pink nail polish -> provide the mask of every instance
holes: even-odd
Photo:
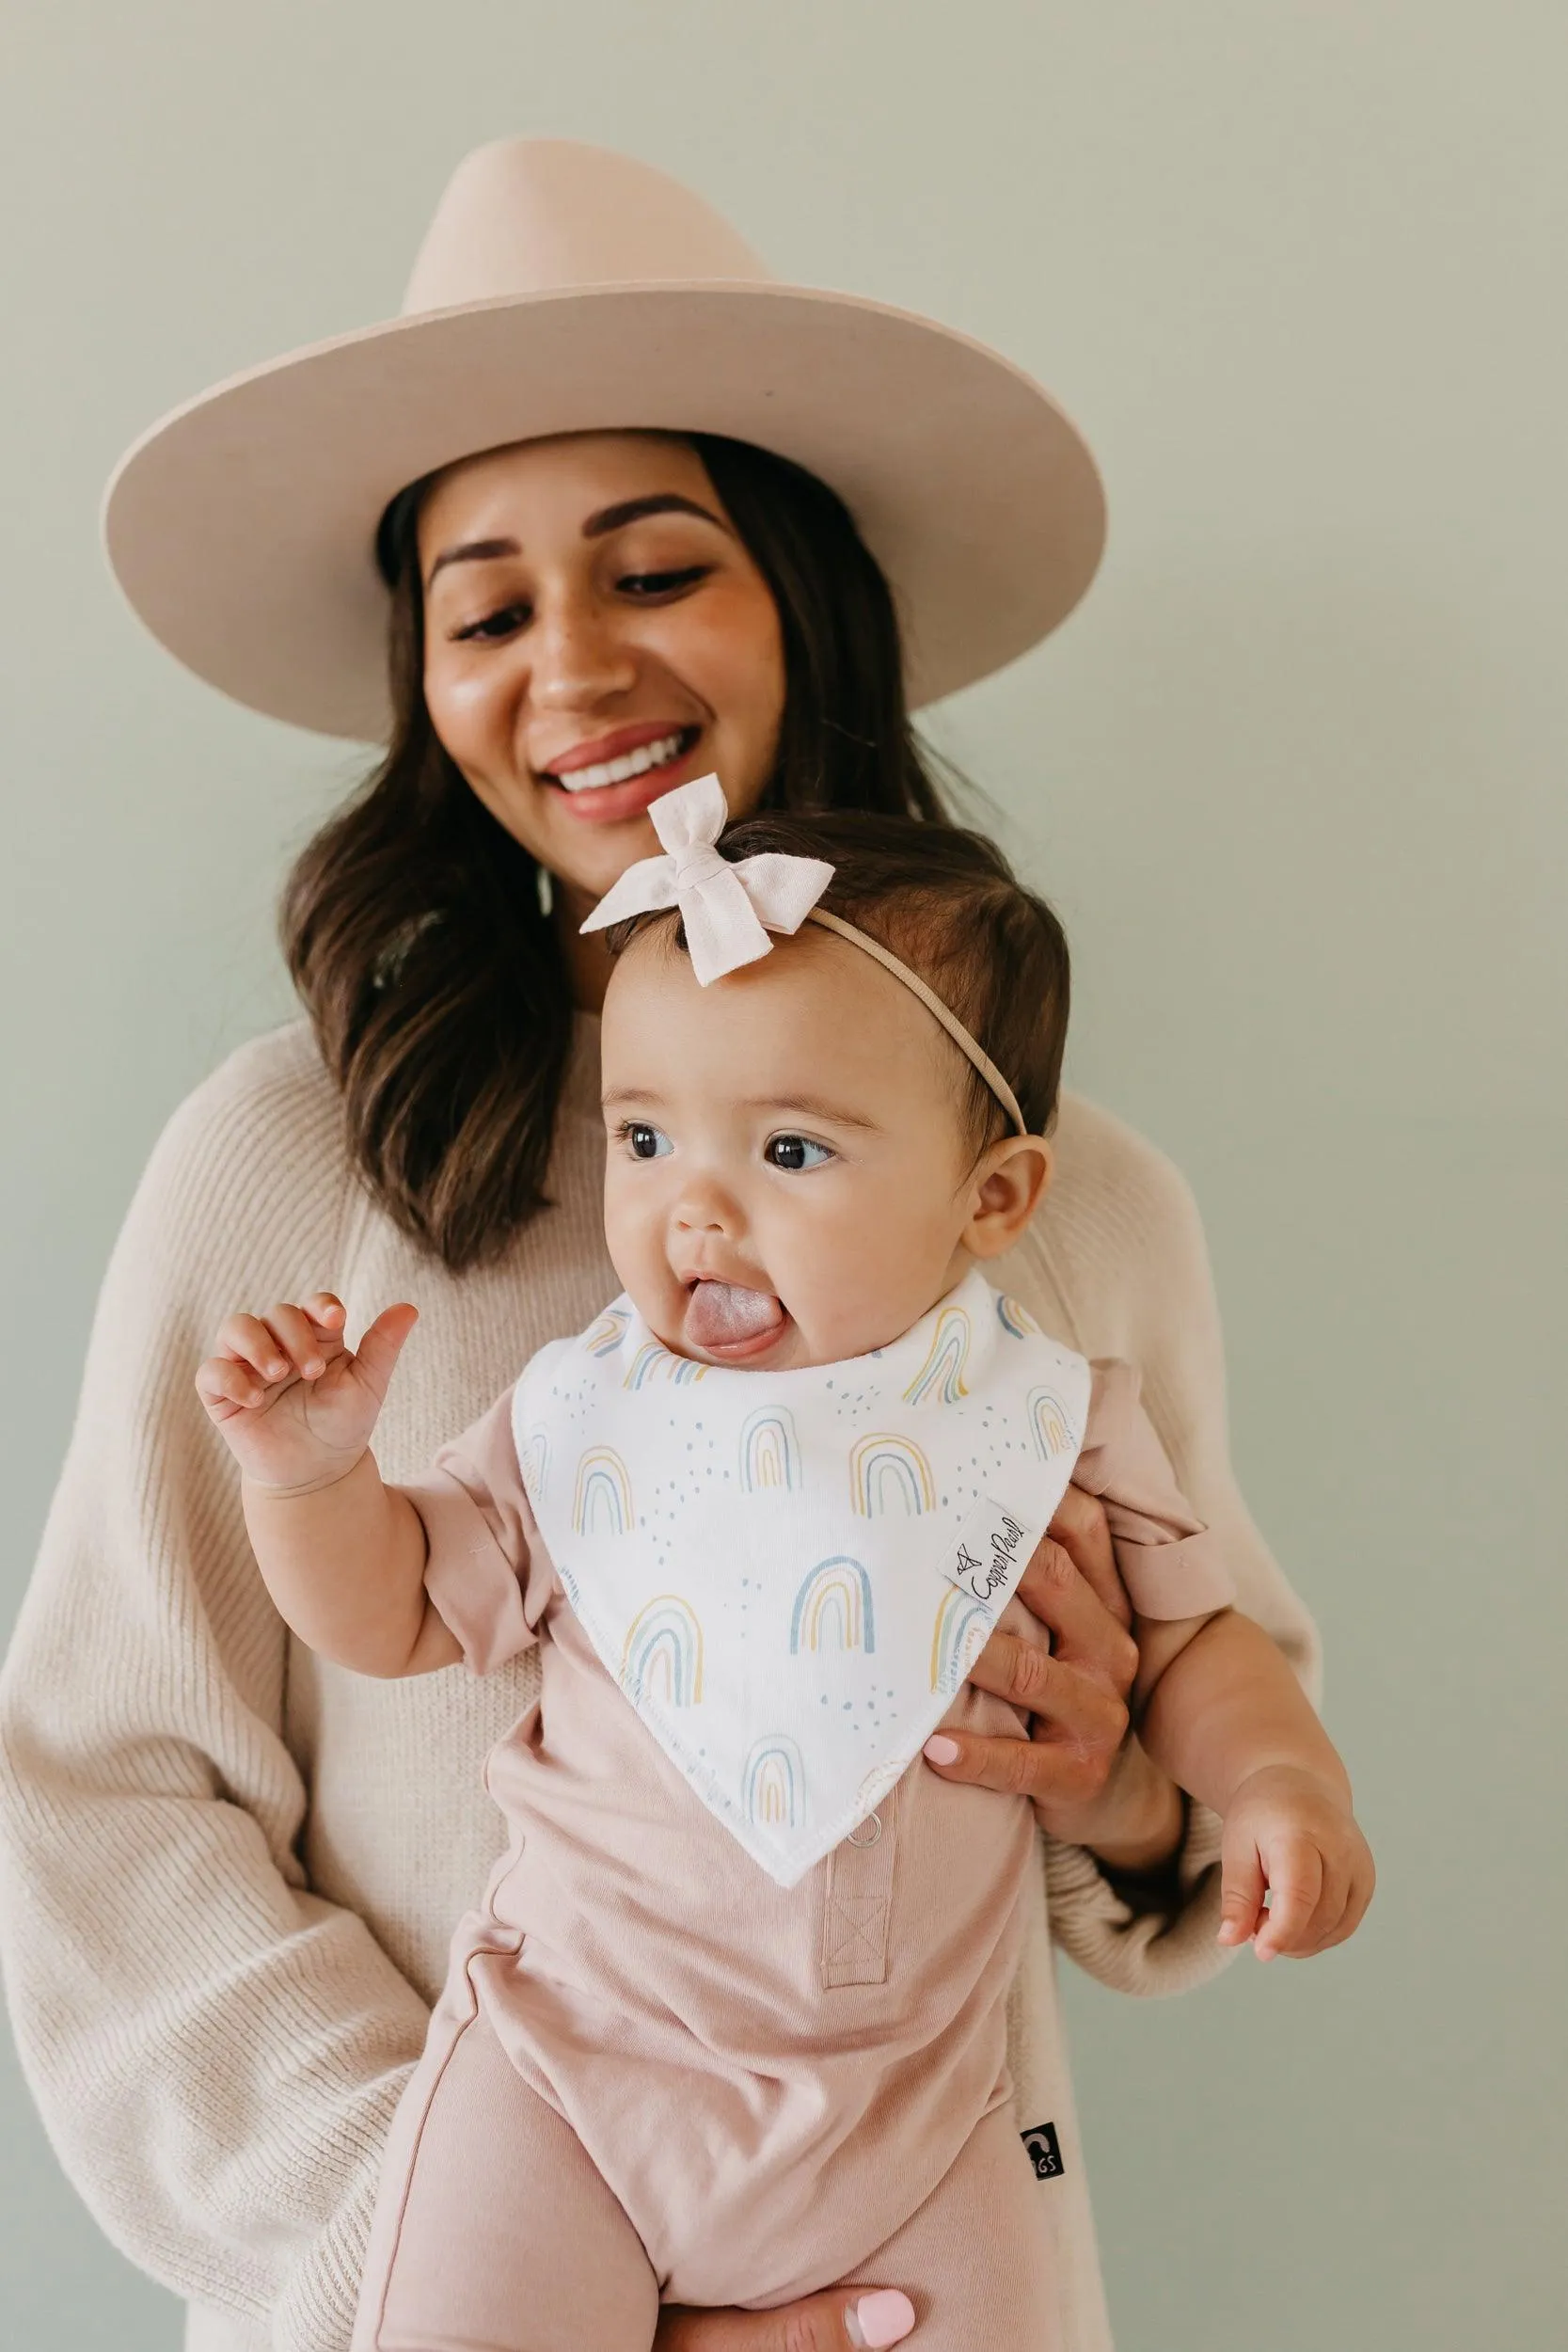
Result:
[[[860,2298],[846,2314],[851,2339],[869,2348],[889,2346],[902,2341],[913,2328],[915,2315],[911,2300],[898,2290],[881,2290]]]
[[[949,1737],[939,1733],[931,1736],[925,1744],[923,1752],[927,1758],[939,1764],[949,1764],[957,1759],[960,1752],[958,1744]]]

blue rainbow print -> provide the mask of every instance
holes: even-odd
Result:
[[[574,1532],[579,1534],[608,1534],[620,1535],[630,1531],[635,1523],[629,1477],[625,1463],[611,1448],[601,1446],[588,1449],[580,1458],[577,1472],[572,1522]]]
[[[869,1654],[875,1651],[874,1616],[870,1581],[863,1565],[846,1555],[836,1555],[819,1564],[803,1579],[793,1608],[789,1646],[792,1656],[806,1648],[814,1652],[828,1647],[830,1629],[836,1637],[832,1645],[842,1651],[862,1650]]]
[[[1015,1338],[1038,1335],[1040,1327],[1021,1304],[1010,1296],[999,1294],[996,1298],[996,1311],[1003,1329]]]
[[[1042,1459],[1048,1462],[1059,1454],[1071,1450],[1075,1443],[1072,1427],[1065,1407],[1058,1397],[1051,1391],[1041,1388],[1030,1392],[1027,1403],[1029,1423]]]
[[[972,1333],[970,1317],[963,1308],[949,1307],[941,1311],[925,1363],[904,1393],[906,1402],[921,1403],[934,1389],[941,1402],[957,1402],[968,1393],[963,1375],[968,1360]]]
[[[584,1335],[582,1343],[589,1354],[596,1358],[605,1358],[616,1352],[628,1327],[629,1316],[625,1309],[612,1308],[606,1311]]]
[[[624,1645],[619,1682],[634,1703],[645,1698],[684,1708],[702,1702],[703,1638],[699,1621],[689,1604],[678,1595],[663,1594],[647,1602],[628,1628]]]
[[[675,1355],[656,1340],[650,1340],[640,1347],[626,1375],[623,1385],[627,1390],[640,1390],[653,1380],[661,1378],[676,1385],[689,1385],[704,1376],[708,1367]]]
[[[748,1416],[742,1429],[739,1445],[739,1473],[741,1489],[747,1493],[768,1488],[795,1491],[802,1485],[800,1448],[793,1417],[785,1407],[759,1407]]]
[[[750,1750],[742,1772],[742,1797],[746,1820],[752,1824],[794,1830],[802,1826],[804,1816],[804,1774],[800,1752],[792,1738],[777,1732],[758,1739]]]
[[[990,1620],[984,1605],[954,1588],[947,1593],[939,1608],[934,1624],[930,1666],[931,1691],[953,1695],[990,1636]]]
[[[910,1518],[936,1508],[936,1497],[930,1468],[924,1452],[911,1440],[896,1435],[868,1435],[855,1443],[849,1463],[852,1507],[861,1516],[878,1517],[897,1509]]]
[[[525,1488],[536,1510],[544,1500],[547,1485],[550,1461],[550,1448],[546,1430],[541,1424],[528,1433],[519,1455],[519,1463]]]

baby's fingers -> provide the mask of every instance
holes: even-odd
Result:
[[[223,1422],[265,1401],[268,1385],[246,1364],[230,1356],[209,1359],[200,1365],[196,1375],[197,1391],[204,1407],[214,1422]]]
[[[296,1369],[286,1354],[277,1335],[267,1322],[254,1315],[237,1314],[227,1318],[217,1333],[217,1355],[233,1359],[251,1369],[264,1383],[280,1380]]]
[[[1330,1853],[1325,1860],[1323,1893],[1308,1926],[1300,1956],[1313,1956],[1346,1941],[1356,1930],[1370,1903],[1376,1880],[1370,1851],[1357,1830],[1349,1855]]]
[[[1255,1952],[1262,1962],[1280,1955],[1304,1956],[1308,1947],[1307,1933],[1323,1890],[1324,1865],[1323,1855],[1315,1844],[1300,1834],[1282,1836],[1269,1853],[1270,1904],[1267,1920],[1256,1938]]]
[[[418,1317],[418,1311],[410,1302],[400,1302],[382,1311],[361,1335],[356,1354],[358,1369],[378,1400],[383,1402],[396,1360]]]
[[[329,1359],[343,1352],[340,1302],[321,1293],[309,1305],[323,1304],[338,1310],[337,1327],[320,1322],[308,1307],[279,1301],[263,1320],[282,1354],[288,1358],[290,1366],[307,1379],[318,1378]]]
[[[1249,1836],[1243,1844],[1226,1836],[1222,1860],[1222,1919],[1217,1940],[1228,1947],[1245,1944],[1267,1916],[1264,1907],[1266,1882],[1261,1857],[1255,1842]]]

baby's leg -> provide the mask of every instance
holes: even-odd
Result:
[[[522,2080],[482,2016],[427,2050],[393,2123],[353,2342],[355,2352],[650,2352],[659,2311],[657,2284],[641,2240],[567,2122]]]
[[[1014,2102],[1009,2099],[981,2121],[942,2181],[912,2216],[844,2280],[844,2284],[904,2289],[914,2305],[917,2326],[911,2342],[927,2352],[1059,2352],[1059,2297],[1037,2200],[1050,2191],[1037,2181],[1016,2125]]]

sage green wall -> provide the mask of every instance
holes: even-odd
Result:
[[[1207,1217],[1229,1338],[1236,1456],[1251,1502],[1328,1637],[1328,1705],[1383,1870],[1379,1899],[1354,1944],[1308,1966],[1239,1966],[1200,1995],[1142,2008],[1073,1979],[1068,1999],[1120,2352],[1470,2352],[1560,2340],[1563,2149],[1563,606],[1567,17],[1508,0],[571,0],[571,5],[53,0],[6,12],[0,119],[6,514],[0,603],[3,698],[4,1406],[12,1494],[0,1613],[19,1599],[67,1432],[90,1302],[119,1216],[162,1119],[228,1048],[286,1012],[269,908],[285,855],[354,772],[354,758],[229,707],[162,658],[117,601],[95,552],[95,502],[118,449],[166,405],[246,362],[387,313],[447,169],[481,138],[528,129],[622,144],[703,186],[784,272],[927,309],[1015,353],[1085,422],[1109,480],[1114,532],[1101,582],[1059,640],[942,715],[940,735],[988,784],[1069,923],[1081,974],[1072,1078],[1153,1135],[1190,1173]],[[150,2352],[177,2343],[177,2307],[107,2249],[57,2174],[11,2066],[0,2145],[0,2297],[6,2343],[42,2352]]]

